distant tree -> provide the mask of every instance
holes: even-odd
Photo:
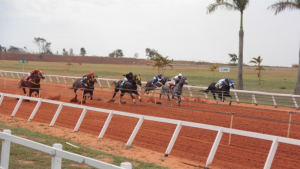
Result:
[[[281,0],[276,3],[268,7],[268,9],[275,10],[275,15],[280,14],[278,13],[282,12],[287,9],[292,10],[300,10],[300,0]],[[297,81],[296,84],[294,92],[295,95],[300,95],[300,66],[298,66]],[[300,64],[300,50],[299,48],[298,58],[299,58],[298,65]]]
[[[71,47],[69,50],[69,54],[70,56],[74,56],[73,49]]]
[[[214,73],[213,75],[212,82],[214,82],[215,75],[215,72],[214,72],[218,67],[219,66],[215,64],[213,65],[209,68],[210,71]]]
[[[118,49],[116,50],[111,53],[109,53],[109,57],[123,57],[124,56],[123,53],[122,49]]]
[[[66,65],[68,66],[68,72],[69,74],[70,66],[74,65],[70,62],[70,59],[68,57]]]
[[[168,60],[168,56],[164,57],[162,55],[158,54],[157,56],[153,58],[154,64],[152,65],[153,67],[153,69],[157,67],[158,71],[159,74],[161,72],[163,75],[167,67],[171,67],[172,70],[173,68],[173,67],[171,63],[173,61]]]
[[[62,53],[64,55],[68,55],[68,53],[65,49],[64,47]]]
[[[2,52],[2,46],[0,44],[0,52]]]
[[[251,61],[248,63],[252,63],[256,64],[256,69],[254,70],[258,70],[259,86],[261,83],[261,71],[266,69],[263,68],[263,66],[261,66],[261,62],[264,60],[259,56],[257,58],[253,57]]]
[[[6,52],[6,47],[2,46],[0,46],[0,52]]]
[[[27,48],[28,47],[24,46],[25,51],[27,54]]]
[[[231,60],[229,61],[234,62],[234,65],[235,63],[238,59],[237,55],[235,54],[227,54],[230,56]]]
[[[136,52],[134,55],[134,59],[135,57],[137,59],[139,56],[138,52],[137,54]]]
[[[39,38],[34,38],[34,41],[33,42],[38,46],[39,50],[40,53],[43,54],[52,54],[50,46],[51,46],[51,42],[47,42],[46,39],[38,37]]]
[[[80,50],[80,54],[81,56],[85,56],[86,55],[86,51],[85,48],[82,47]]]
[[[8,52],[13,53],[25,53],[25,50],[23,48],[19,48],[14,46],[10,46],[8,50]]]
[[[56,54],[59,55],[58,51],[57,50]]]
[[[157,57],[159,53],[158,52],[158,51],[154,49],[147,48],[145,49],[146,53],[146,57],[147,55],[149,60],[150,58],[151,60],[155,57]]]

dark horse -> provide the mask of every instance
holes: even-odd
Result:
[[[133,100],[134,104],[136,104],[135,100],[132,94],[132,93],[136,94],[139,98],[140,103],[141,102],[141,98],[138,93],[137,90],[137,85],[141,86],[142,85],[141,82],[141,77],[137,75],[134,75],[132,80],[127,81],[122,87],[120,86],[123,81],[124,80],[120,80],[117,82],[113,82],[115,85],[115,91],[111,100],[112,101],[116,94],[120,89],[121,93],[120,100],[121,98],[125,93],[129,93]]]
[[[218,99],[219,97],[224,103],[225,97],[230,97],[230,101],[229,105],[231,105],[232,101],[232,96],[230,94],[230,87],[235,88],[234,86],[234,82],[233,80],[229,80],[229,83],[225,85],[224,85],[220,88],[219,89],[219,93],[217,93],[217,90],[215,86],[217,84],[214,82],[210,85],[209,85],[207,89],[203,90],[202,91],[206,93],[209,93],[209,91],[211,92],[217,104],[218,104],[218,102],[216,98],[215,93],[219,94],[218,95]]]
[[[145,88],[144,92],[143,91],[142,96],[144,93],[148,94],[149,94],[149,91],[154,90],[156,88],[158,88],[162,86],[168,81],[170,80],[169,77],[164,77],[161,81],[161,82],[158,81],[154,86],[153,84],[152,86],[153,80],[147,82],[144,88]]]
[[[29,97],[31,97],[32,93],[35,92],[36,92],[38,96],[39,95],[40,85],[40,79],[45,79],[45,76],[40,72],[37,73],[39,74],[35,74],[32,80],[27,82],[26,81],[26,80],[28,76],[28,75],[25,76],[21,78],[20,83],[19,81],[18,87],[23,89],[25,96],[26,94],[26,89],[24,88],[29,88]]]
[[[178,106],[180,106],[182,90],[184,84],[188,84],[188,82],[186,78],[186,77],[183,76],[179,81],[174,87],[172,90],[172,95],[177,97]],[[159,99],[161,102],[161,95],[163,94],[167,97],[169,101],[171,106],[172,106],[172,104],[170,100],[169,93],[171,92],[169,86],[171,82],[172,84],[171,80],[170,82],[167,82],[161,89],[161,91]]]
[[[81,79],[77,79],[73,84],[73,87],[69,88],[70,89],[74,89],[75,96],[76,97],[71,100],[71,101],[75,101],[76,103],[77,99],[77,95],[76,91],[79,89],[83,90],[83,96],[84,94],[83,99],[84,104],[86,99],[86,94],[89,93],[90,95],[90,100],[92,100],[94,88],[94,83],[97,82],[97,76],[92,76],[94,77],[90,77],[87,81],[86,84],[81,81]]]

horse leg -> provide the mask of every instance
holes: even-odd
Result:
[[[170,104],[172,107],[171,99],[170,101],[169,93],[164,92],[165,96],[167,97]]]
[[[178,100],[178,106],[180,106],[181,99],[181,95],[179,95],[177,96]]]
[[[94,91],[90,92],[90,98],[91,96],[90,100],[92,100],[93,95],[93,92]]]
[[[163,94],[160,94],[159,99],[160,102],[161,100],[161,95]]]
[[[27,93],[26,94],[26,90],[24,86],[23,89],[22,87],[25,97]]]
[[[31,97],[31,94],[32,96],[33,91],[31,88],[29,91],[29,97]]]
[[[137,91],[132,92],[137,95],[139,99],[140,103],[141,102],[141,98]]]
[[[214,98],[214,99],[218,105],[218,102],[215,95],[215,92],[211,92]]]
[[[130,92],[130,96],[131,96],[134,103],[135,105],[136,103],[134,97],[132,93],[134,92],[130,91],[129,94]]]
[[[76,94],[77,89],[74,89],[75,97],[74,99],[77,100],[77,92]]]
[[[230,99],[230,101],[229,105],[231,105],[232,101],[232,97],[233,96],[229,95]]]
[[[120,89],[115,89],[115,91],[112,98],[113,99],[119,90]]]

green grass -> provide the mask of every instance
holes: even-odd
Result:
[[[134,169],[168,169],[165,167],[159,166],[153,163],[148,163],[138,160],[130,158],[115,155],[107,153],[87,147],[77,143],[72,142],[69,140],[61,138],[51,136],[37,132],[21,128],[8,126],[0,122],[0,130],[3,131],[3,129],[10,129],[13,135],[15,135],[50,146],[51,146],[55,143],[59,143],[63,145],[63,150],[93,158],[100,160],[104,158],[112,159],[111,165],[112,164],[119,166],[121,162],[130,162],[133,166]],[[10,152],[10,159],[9,168],[30,169],[51,168],[51,155],[38,151],[16,144],[12,143]],[[62,168],[67,169],[79,169],[94,168],[88,166],[84,164],[80,164],[69,160],[63,159],[62,162]],[[71,147],[65,143],[66,141],[79,147],[79,149]],[[2,145],[2,140],[0,143],[0,148]],[[1,159],[1,153],[0,156]]]
[[[22,64],[17,61],[5,61],[1,60],[0,65],[0,70],[23,71],[23,65],[25,66],[24,71],[27,72],[32,69],[38,68],[43,70],[45,74],[52,75],[75,76],[81,77],[87,72],[94,71],[100,78],[106,78],[123,79],[122,74],[127,73],[131,71],[135,74],[140,74],[143,81],[151,80],[158,73],[157,69],[153,69],[151,65],[123,65],[101,64],[86,64],[72,63],[74,66],[70,66],[70,70],[68,73],[68,68],[65,63],[53,62],[36,62],[30,61],[26,64]],[[294,90],[297,76],[297,70],[267,70],[262,72],[261,85],[258,85],[257,71],[250,69],[244,69],[243,74],[244,90],[257,91],[292,94]],[[207,87],[212,81],[216,81],[222,78],[227,77],[232,78],[236,84],[237,68],[231,68],[229,73],[221,73],[217,70],[214,72],[209,71],[209,67],[188,67],[174,66],[174,69],[167,68],[164,76],[174,77],[176,74],[181,73],[188,78],[189,85]]]

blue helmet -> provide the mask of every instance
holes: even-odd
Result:
[[[229,80],[226,76],[225,80]]]

